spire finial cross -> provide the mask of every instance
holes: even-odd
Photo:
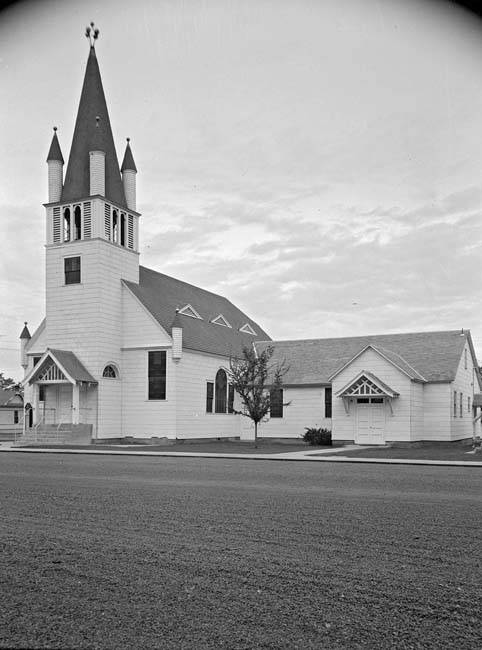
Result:
[[[86,27],[85,36],[89,39],[90,45],[91,47],[95,47],[95,42],[98,38],[99,34],[99,29],[95,27],[94,22],[91,22],[89,26]]]

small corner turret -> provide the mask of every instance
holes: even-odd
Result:
[[[24,326],[19,338],[21,342],[21,348],[20,352],[21,356],[21,365],[24,370],[26,369],[28,364],[26,350],[29,340],[30,342],[31,336],[27,326],[27,322],[24,322]]]
[[[63,169],[64,161],[57,135],[57,127],[53,126],[54,133],[47,158],[48,170],[48,203],[60,201],[63,185]]]
[[[136,210],[136,177],[137,171],[130,145],[130,139],[128,136],[124,157],[121,168],[122,178],[127,206],[129,209]]]

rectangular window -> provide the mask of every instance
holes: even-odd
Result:
[[[459,411],[460,417],[463,417],[463,394],[461,391],[460,395],[459,404]]]
[[[42,356],[34,356],[33,359],[33,366],[34,366],[40,361],[41,357]]]
[[[19,413],[16,409],[14,412],[14,424],[18,424],[19,422]]]
[[[332,416],[332,388],[330,387],[326,387],[324,392],[325,406],[325,418],[331,418]]]
[[[469,414],[470,414],[471,408],[471,400],[470,395],[467,399],[467,409]]]
[[[453,396],[453,416],[456,417],[457,415],[457,391],[454,391]]]
[[[39,386],[39,401],[41,402],[45,402],[45,385],[41,384]]]
[[[212,413],[213,409],[214,386],[214,382],[207,382],[206,387],[206,412],[208,413]]]
[[[66,285],[80,283],[81,281],[81,257],[70,257],[68,258],[64,258],[65,282]]]
[[[270,418],[283,418],[283,389],[270,389]]]
[[[234,411],[234,387],[231,383],[228,386],[228,413],[233,413]]]
[[[166,351],[148,351],[148,400],[166,400]]]

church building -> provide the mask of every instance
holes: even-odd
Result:
[[[290,369],[285,379],[284,396],[274,402],[270,420],[261,426],[260,435],[278,438],[300,438],[306,426],[323,426],[332,430],[334,440],[379,444],[391,441],[452,440],[471,437],[475,394],[481,390],[478,366],[469,331],[445,332],[343,339],[273,342],[263,328],[226,298],[139,264],[139,231],[142,223],[136,202],[136,166],[128,138],[121,167],[119,166],[95,49],[96,38],[92,38],[65,176],[63,156],[55,128],[48,156],[48,202],[46,208],[46,295],[45,318],[31,336],[26,323],[21,335],[21,361],[25,374],[26,430],[38,433],[61,432],[75,440],[252,438],[251,421],[233,412],[241,407],[225,371],[231,356],[239,355],[244,346],[275,346],[275,359],[286,360]]]

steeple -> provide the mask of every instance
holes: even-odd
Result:
[[[92,38],[90,27],[86,33],[90,41],[90,47],[78,111],[61,199],[62,202],[71,202],[91,195],[91,152],[102,152],[105,157],[105,198],[122,207],[127,207],[126,199],[122,182],[99,68],[94,45],[99,30],[94,30]]]

